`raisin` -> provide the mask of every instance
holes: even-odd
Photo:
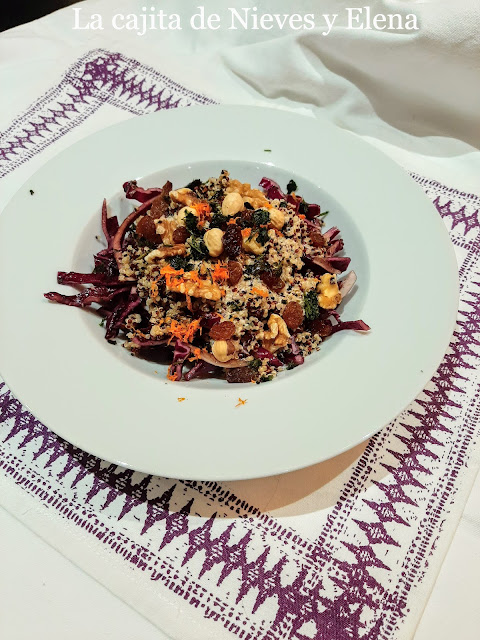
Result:
[[[333,328],[331,324],[328,320],[323,320],[319,318],[314,320],[310,323],[309,328],[312,334],[316,334],[322,337],[326,337],[331,335]]]
[[[241,228],[245,228],[252,227],[253,225],[253,216],[251,211],[243,211],[237,219],[237,223]]]
[[[230,340],[235,333],[235,326],[233,322],[229,321],[225,321],[213,325],[210,330],[209,335],[213,340],[223,340],[225,341]]]
[[[282,315],[283,318],[288,328],[292,330],[295,330],[302,324],[304,315],[302,306],[296,301],[290,301],[286,306]]]
[[[228,285],[233,287],[239,282],[243,275],[243,271],[242,267],[240,263],[235,261],[229,261],[227,265],[229,274],[227,281]]]
[[[274,274],[270,271],[262,271],[260,275],[261,281],[272,291],[278,293],[284,289],[285,283],[280,277]]]
[[[227,382],[232,383],[248,383],[253,381],[256,376],[256,372],[247,366],[248,367],[241,367],[231,368],[226,370],[226,378]]]
[[[235,224],[228,225],[223,237],[223,243],[225,252],[228,256],[232,258],[236,258],[240,254],[242,246],[242,236],[240,228]]]
[[[187,239],[190,235],[189,231],[184,226],[180,226],[174,230],[172,237],[174,244],[184,244]]]
[[[149,214],[153,219],[159,219],[168,212],[169,206],[170,201],[169,194],[172,189],[172,183],[168,180],[163,187],[160,195],[156,197],[153,201],[150,209]]]
[[[150,242],[159,244],[163,241],[160,235],[156,233],[156,227],[155,223],[152,218],[146,215],[139,219],[136,229],[136,231],[139,236],[146,238]]]
[[[314,246],[320,248],[324,247],[326,244],[326,242],[322,234],[318,231],[311,231],[309,234],[310,239],[313,245]]]

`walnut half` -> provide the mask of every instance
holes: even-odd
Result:
[[[169,247],[163,247],[156,249],[152,251],[145,257],[145,261],[149,264],[151,264],[157,260],[178,255],[185,255],[186,251],[186,248],[184,244],[179,244]]]
[[[206,281],[203,281],[199,284],[193,281],[183,280],[177,284],[174,280],[171,284],[167,284],[167,290],[193,297],[202,298],[208,300],[218,301],[226,293],[219,288],[217,284]]]
[[[290,340],[290,334],[286,324],[282,317],[277,314],[271,314],[267,323],[270,331],[261,331],[257,334],[257,338],[262,340],[262,345],[272,353],[286,346]]]

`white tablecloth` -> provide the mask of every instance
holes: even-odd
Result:
[[[476,0],[464,0],[455,4],[439,1],[427,3],[374,2],[375,11],[416,11],[422,27],[419,33],[351,32],[338,20],[336,29],[326,38],[314,32],[284,35],[277,31],[210,31],[151,32],[142,37],[107,26],[113,13],[141,12],[142,3],[125,0],[118,2],[89,0],[79,6],[85,14],[98,12],[105,18],[103,31],[73,30],[72,8],[0,35],[0,85],[3,91],[0,130],[5,128],[49,87],[54,86],[65,69],[87,51],[98,48],[119,51],[156,68],[167,68],[171,78],[218,101],[234,103],[270,102],[280,107],[308,110],[314,105],[320,108],[320,115],[367,138],[407,168],[467,192],[479,193],[480,154],[474,145],[480,144],[479,9]],[[98,638],[123,637],[163,638],[163,634],[4,512],[0,512],[2,533],[0,587],[0,636],[7,638],[83,637],[88,632]],[[478,612],[474,598],[479,564],[480,486],[478,480],[417,632],[416,640],[451,638],[454,633],[466,640],[478,638]],[[49,154],[49,150],[16,169],[15,178],[4,181],[2,204]],[[180,13],[184,20],[196,9],[197,0],[164,2],[164,9]],[[262,1],[241,3],[259,8],[259,12],[282,8],[291,13],[291,3]],[[340,12],[349,2],[322,1],[322,12]],[[94,119],[78,131],[71,132],[68,144],[100,125]],[[306,13],[318,3],[304,1],[296,4],[295,11]],[[221,13],[227,9],[221,2],[210,2],[207,9]]]
[[[98,640],[116,640],[120,638],[137,638],[143,640],[169,640],[165,634],[48,545],[7,512],[0,508],[0,528],[2,532],[0,550],[0,565],[2,569],[0,576],[0,637],[16,640],[34,637],[38,640],[49,640],[68,637],[72,640],[82,640],[89,635]],[[480,621],[477,583],[480,572],[480,475],[473,488],[449,550],[413,640],[450,640],[458,635],[464,640],[477,640]],[[21,553],[22,562],[17,561]]]

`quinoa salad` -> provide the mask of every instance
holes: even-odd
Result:
[[[106,244],[94,257],[94,267],[92,273],[58,272],[57,283],[80,288],[74,296],[51,292],[44,294],[49,301],[79,307],[89,307],[100,316],[106,340],[115,345],[118,338],[132,354],[157,361],[160,353],[169,364],[167,377],[173,381],[188,381],[194,378],[221,377],[232,383],[259,383],[272,380],[280,370],[301,366],[306,356],[319,349],[323,340],[342,330],[370,331],[362,320],[345,321],[340,318],[341,302],[351,292],[356,280],[355,272],[346,273],[351,259],[342,255],[343,241],[336,226],[325,229],[326,212],[322,212],[319,205],[307,203],[297,192],[297,186],[292,179],[284,190],[270,178],[262,178],[258,189],[234,179],[224,169],[218,178],[198,179],[183,187],[174,189],[171,181],[158,188],[142,189],[134,180],[123,184],[125,197],[140,203],[122,223],[109,214],[105,199],[102,208],[102,228]]]

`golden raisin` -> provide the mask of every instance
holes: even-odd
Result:
[[[235,261],[229,261],[227,266],[229,274],[227,282],[231,287],[235,286],[239,282],[243,275],[243,271],[242,267],[240,263]]]
[[[136,229],[138,235],[145,238],[150,242],[160,244],[162,241],[162,237],[156,233],[156,227],[155,223],[152,218],[146,215],[139,219]]]
[[[313,245],[314,246],[320,248],[324,247],[326,244],[326,242],[322,234],[318,231],[311,231],[309,234],[310,239]]]
[[[315,334],[324,337],[331,335],[333,328],[331,323],[327,320],[320,319],[314,319],[311,323],[309,328],[312,334]]]
[[[278,276],[274,274],[270,271],[262,271],[260,275],[261,281],[272,291],[278,293],[283,290],[285,286],[285,282]]]
[[[183,226],[179,226],[181,227],[176,228],[173,233],[173,236],[172,236],[174,244],[182,244],[186,241],[190,234],[188,230]]]
[[[165,215],[169,209],[169,205],[170,201],[169,194],[172,188],[172,183],[168,180],[163,187],[160,195],[155,198],[152,203],[149,214],[153,219],[158,219]]]
[[[249,383],[255,380],[257,376],[256,372],[252,369],[247,366],[245,367],[241,367],[226,369],[226,374],[225,372],[227,382],[232,383]]]
[[[222,340],[226,341],[230,340],[235,333],[235,326],[233,322],[229,321],[225,321],[216,324],[211,328],[209,333],[210,337],[214,340]]]
[[[237,224],[227,225],[223,238],[223,244],[225,252],[228,256],[232,258],[236,258],[240,254],[242,247],[242,236],[240,227]]]
[[[282,316],[288,328],[292,330],[295,330],[302,324],[304,315],[302,306],[296,301],[290,301],[286,306],[283,312]]]

